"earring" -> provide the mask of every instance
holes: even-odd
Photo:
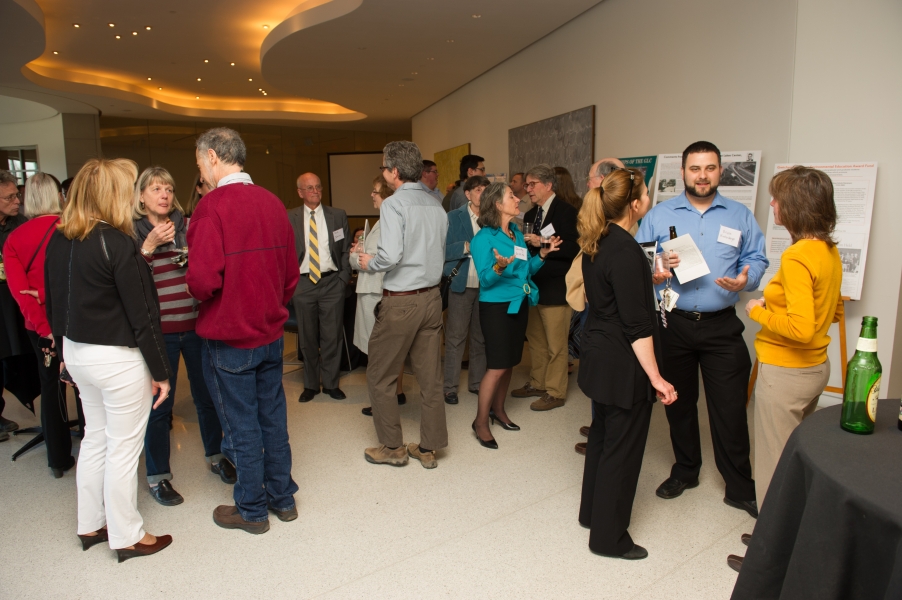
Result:
[[[139,200],[139,205],[142,210],[146,209],[145,208],[145,202],[144,204],[143,200]]]

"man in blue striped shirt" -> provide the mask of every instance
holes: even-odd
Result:
[[[743,205],[720,195],[717,190],[722,170],[720,151],[714,144],[702,141],[691,145],[683,152],[681,173],[686,188],[682,194],[655,207],[643,220],[636,238],[640,242],[669,240],[669,227],[674,226],[678,235],[689,234],[698,247],[711,272],[707,275],[681,284],[672,279],[672,288],[679,296],[662,332],[663,356],[662,375],[677,388],[679,399],[665,408],[670,428],[672,444],[676,460],[669,478],[655,491],[660,498],[669,499],[679,496],[685,489],[697,486],[702,461],[698,417],[698,369],[702,372],[716,465],[726,484],[724,502],[757,518],[756,496],[749,455],[750,449],[745,397],[752,363],[742,333],[745,327],[736,315],[734,305],[739,299],[738,292],[755,290],[769,263],[764,252],[764,236],[752,213]]]

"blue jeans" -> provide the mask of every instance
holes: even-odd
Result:
[[[202,339],[192,330],[185,332],[164,334],[168,358],[173,374],[169,381],[171,389],[168,397],[158,409],[152,409],[145,437],[145,452],[148,483],[155,484],[164,479],[173,479],[170,469],[170,425],[176,392],[180,355],[184,357],[192,397],[197,411],[199,427],[206,457],[212,462],[218,462],[223,456],[221,452],[222,430],[218,416],[204,378],[201,355],[202,351]]]
[[[203,339],[203,364],[205,377],[224,431],[222,451],[237,469],[237,480],[233,493],[236,506],[244,520],[252,522],[261,522],[268,519],[267,505],[278,511],[289,510],[295,506],[293,495],[299,489],[291,476],[292,459],[288,436],[286,400],[282,384],[283,340],[280,338],[270,344],[252,349],[235,348],[221,341]]]

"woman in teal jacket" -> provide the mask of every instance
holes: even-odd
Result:
[[[504,407],[513,367],[521,361],[528,316],[528,307],[538,304],[538,290],[531,278],[542,266],[548,253],[557,250],[560,243],[559,237],[552,237],[548,248],[542,248],[538,254],[530,256],[522,234],[512,220],[519,216],[519,201],[506,183],[493,183],[482,193],[478,223],[481,228],[470,243],[470,251],[480,279],[479,316],[485,342],[487,370],[480,386],[476,419],[472,427],[480,445],[497,450],[497,443],[492,436],[489,421],[498,421],[502,428],[515,431],[520,429],[507,416]]]

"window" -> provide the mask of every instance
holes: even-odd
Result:
[[[21,148],[0,148],[0,164],[17,177],[19,185],[24,185],[26,179],[39,171],[37,159],[37,151],[35,147],[23,147]]]

